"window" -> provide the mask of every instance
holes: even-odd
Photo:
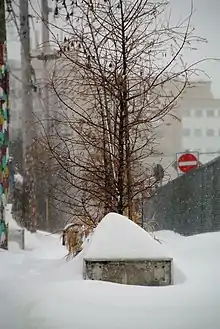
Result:
[[[201,109],[197,109],[196,111],[195,109],[195,116],[198,117],[202,117],[202,113],[203,114]]]
[[[185,117],[189,117],[191,113],[190,109],[185,109],[183,113],[183,114]]]
[[[212,109],[210,109],[206,111],[207,118],[208,117],[214,117],[215,115],[215,111]]]
[[[214,135],[214,130],[212,129],[207,129],[206,134],[208,137],[213,137]]]
[[[188,137],[186,136],[190,136],[190,129],[188,128],[183,128],[183,136]]]
[[[200,129],[195,129],[194,134],[195,137],[201,137],[202,135],[202,130]]]

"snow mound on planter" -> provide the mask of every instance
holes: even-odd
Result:
[[[87,250],[85,253],[84,259],[105,260],[119,260],[126,259],[124,260],[139,259],[162,259],[171,258],[164,245],[154,240],[152,236],[132,221],[126,217],[115,213],[110,213],[104,217],[95,230],[92,236]]]

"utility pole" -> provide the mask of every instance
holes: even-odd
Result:
[[[42,49],[42,53],[36,59],[43,61],[43,73],[44,87],[43,91],[44,115],[45,129],[48,139],[50,139],[52,134],[52,124],[50,108],[50,94],[48,85],[49,81],[49,73],[48,62],[52,60],[56,60],[59,56],[56,52],[52,52],[50,47],[49,24],[49,15],[52,11],[52,9],[48,7],[48,0],[41,0],[41,7],[42,29],[42,42],[43,46]],[[52,216],[52,206],[51,208],[52,200],[52,180],[51,169],[52,165],[50,155],[48,155],[47,164],[48,170],[46,180],[46,196],[45,200],[46,226],[49,231],[50,227],[50,223],[49,222]],[[53,115],[55,114],[53,111]]]
[[[6,22],[5,9],[6,9],[4,0],[0,0],[0,73],[0,120],[0,150],[1,154],[0,161],[1,161],[0,166],[0,223],[0,248],[8,249],[8,228],[5,221],[5,207],[6,207],[9,190],[9,176],[8,163],[9,159],[8,157],[9,135],[9,105],[8,107],[9,82],[8,73],[6,63],[7,58],[6,39]]]
[[[50,137],[51,132],[50,125],[50,109],[49,92],[48,83],[49,79],[48,70],[48,62],[47,57],[51,52],[49,40],[49,29],[48,25],[49,19],[49,14],[51,11],[48,6],[48,0],[41,0],[42,22],[42,34],[43,54],[42,52],[43,57],[43,61],[44,83],[44,94],[45,116],[46,132],[49,139]],[[50,209],[51,199],[50,201],[51,195],[51,174],[50,172],[51,168],[49,158],[47,162],[48,164],[48,170],[46,180],[46,195],[45,200],[46,226],[49,231],[49,221],[51,213]]]
[[[42,54],[44,58],[43,59],[43,63],[44,83],[44,97],[45,111],[45,115],[47,122],[47,131],[51,130],[50,129],[49,118],[50,113],[49,108],[49,99],[48,78],[48,67],[47,62],[48,64],[47,55],[51,54],[49,39],[49,29],[48,24],[49,18],[49,14],[51,11],[48,6],[48,0],[41,0],[42,20],[42,36],[43,52]]]
[[[32,81],[33,71],[31,64],[30,47],[30,37],[29,14],[28,0],[20,0],[20,31],[21,53],[22,84],[22,100],[24,124],[23,129],[23,155],[24,159],[23,172],[24,179],[23,188],[23,218],[24,226],[32,232],[36,232],[36,197],[35,188],[34,155],[34,148],[35,131],[33,107],[33,85]]]

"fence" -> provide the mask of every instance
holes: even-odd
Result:
[[[144,202],[144,221],[150,218],[154,215],[159,227],[166,230],[173,230],[184,235],[189,235],[220,230],[220,156],[212,161],[204,165],[199,168],[179,177],[158,189],[153,196]]]

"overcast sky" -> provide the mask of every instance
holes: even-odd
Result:
[[[194,0],[193,4],[194,8],[194,12],[192,20],[192,23],[196,30],[196,35],[206,38],[209,42],[206,44],[199,44],[199,50],[192,53],[184,59],[190,62],[201,59],[205,57],[208,58],[219,58],[219,61],[209,61],[203,64],[202,67],[213,81],[213,92],[215,97],[220,97],[220,43],[219,39],[220,25],[220,0]],[[191,6],[191,0],[171,0],[173,19],[178,21],[182,18],[185,18],[189,14]],[[10,59],[15,59],[20,60],[20,49],[18,41],[16,41],[16,33],[9,32],[8,35],[9,42],[8,43],[8,55]],[[36,27],[40,32],[40,23],[35,22]],[[34,0],[38,7],[39,0]],[[31,36],[34,41],[36,34]]]
[[[206,38],[209,42],[206,44],[199,44],[199,50],[193,54],[193,60],[201,59],[205,57],[208,58],[218,58],[219,61],[208,61],[204,63],[202,67],[211,78],[213,82],[213,92],[215,96],[220,98],[220,45],[219,39],[220,25],[220,0],[193,0],[194,11],[192,19],[193,25],[196,29],[196,35]],[[172,15],[179,17],[186,17],[187,13],[189,13],[191,2],[190,0],[171,0],[173,10],[172,11]]]

